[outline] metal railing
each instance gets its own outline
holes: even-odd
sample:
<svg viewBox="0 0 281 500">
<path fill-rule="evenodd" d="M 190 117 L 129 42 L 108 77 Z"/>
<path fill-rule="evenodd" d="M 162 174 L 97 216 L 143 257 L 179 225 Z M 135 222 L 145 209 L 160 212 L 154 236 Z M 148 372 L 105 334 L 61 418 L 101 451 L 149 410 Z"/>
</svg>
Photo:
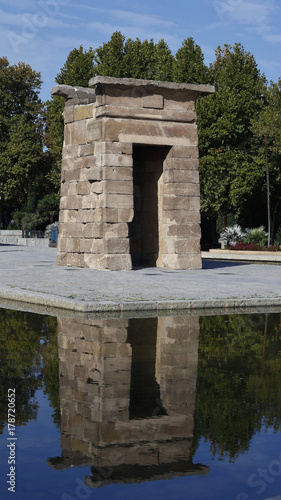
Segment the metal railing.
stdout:
<svg viewBox="0 0 281 500">
<path fill-rule="evenodd" d="M 43 231 L 39 230 L 22 230 L 22 238 L 44 238 L 44 234 Z"/>
</svg>

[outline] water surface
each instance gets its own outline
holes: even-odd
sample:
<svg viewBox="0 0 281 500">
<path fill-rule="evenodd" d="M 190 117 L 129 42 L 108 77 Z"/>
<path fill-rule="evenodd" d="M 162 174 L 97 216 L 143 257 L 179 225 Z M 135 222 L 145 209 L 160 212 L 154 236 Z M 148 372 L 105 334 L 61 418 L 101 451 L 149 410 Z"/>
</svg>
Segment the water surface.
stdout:
<svg viewBox="0 0 281 500">
<path fill-rule="evenodd" d="M 251 500 L 271 498 L 281 493 L 281 396 L 280 381 L 281 363 L 280 314 L 229 314 L 221 316 L 174 316 L 134 319 L 79 319 L 46 316 L 0 309 L 0 444 L 0 483 L 1 499 L 16 498 L 22 500 L 77 499 L 170 499 Z M 16 415 L 15 436 L 11 435 L 13 424 L 8 422 L 8 406 L 12 400 L 9 390 L 15 389 L 15 409 Z M 16 493 L 8 490 L 9 457 L 15 459 Z M 10 455 L 10 445 L 15 442 L 15 457 Z"/>
</svg>

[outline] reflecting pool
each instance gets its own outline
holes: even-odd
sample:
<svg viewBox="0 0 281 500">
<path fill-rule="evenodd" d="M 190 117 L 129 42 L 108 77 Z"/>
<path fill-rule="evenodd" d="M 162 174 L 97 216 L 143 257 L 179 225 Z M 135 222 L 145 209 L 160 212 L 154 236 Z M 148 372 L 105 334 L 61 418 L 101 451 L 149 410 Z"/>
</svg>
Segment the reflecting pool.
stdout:
<svg viewBox="0 0 281 500">
<path fill-rule="evenodd" d="M 281 313 L 167 316 L 136 318 L 78 319 L 74 317 L 55 317 L 0 308 L 0 485 L 1 499 L 40 500 L 128 499 L 249 500 L 276 498 L 281 491 Z"/>
</svg>

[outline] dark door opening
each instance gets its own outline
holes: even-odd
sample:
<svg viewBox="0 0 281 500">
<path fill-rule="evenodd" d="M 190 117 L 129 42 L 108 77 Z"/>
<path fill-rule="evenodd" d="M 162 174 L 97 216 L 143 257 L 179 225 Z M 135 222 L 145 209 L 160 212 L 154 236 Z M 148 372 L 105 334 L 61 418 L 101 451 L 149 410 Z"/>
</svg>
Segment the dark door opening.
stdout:
<svg viewBox="0 0 281 500">
<path fill-rule="evenodd" d="M 163 163 L 171 147 L 136 145 L 133 146 L 133 172 L 134 194 L 134 217 L 129 226 L 130 245 L 130 249 L 133 267 L 142 266 L 153 267 L 157 266 L 157 261 L 159 254 L 161 235 L 162 199 L 163 185 Z"/>
<path fill-rule="evenodd" d="M 163 415 L 167 415 L 167 412 L 163 406 L 160 393 L 160 387 L 156 379 L 155 373 L 156 361 L 156 354 L 157 334 L 158 318 L 142 318 L 134 319 L 129 319 L 128 335 L 127 340 L 131 345 L 132 349 L 132 357 L 131 380 L 129 414 L 131 419 L 139 419 L 155 417 L 159 417 Z"/>
</svg>

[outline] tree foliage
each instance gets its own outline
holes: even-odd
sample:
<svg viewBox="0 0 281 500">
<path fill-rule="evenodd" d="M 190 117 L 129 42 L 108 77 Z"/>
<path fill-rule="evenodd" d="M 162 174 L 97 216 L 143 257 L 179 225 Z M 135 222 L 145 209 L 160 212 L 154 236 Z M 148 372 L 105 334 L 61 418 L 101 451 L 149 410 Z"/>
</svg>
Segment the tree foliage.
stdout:
<svg viewBox="0 0 281 500">
<path fill-rule="evenodd" d="M 209 441 L 211 450 L 214 455 L 234 461 L 239 454 L 248 450 L 253 435 L 260 430 L 262 426 L 271 427 L 276 431 L 280 431 L 281 425 L 281 404 L 279 394 L 279 379 L 281 371 L 279 352 L 280 347 L 279 328 L 280 314 L 256 315 L 233 315 L 202 317 L 200 321 L 200 340 L 196 392 L 195 427 L 194 431 L 193 446 L 195 450 L 201 438 Z"/>
<path fill-rule="evenodd" d="M 281 77 L 277 83 L 271 82 L 264 92 L 264 104 L 258 115 L 253 118 L 252 123 L 252 130 L 257 140 L 257 151 L 259 152 L 260 162 L 262 166 L 263 177 L 267 176 L 267 187 L 268 217 L 270 215 L 269 226 L 273 235 L 277 225 L 281 223 L 281 216 L 280 212 L 281 204 L 280 192 L 281 188 Z"/>
<path fill-rule="evenodd" d="M 177 51 L 174 62 L 174 66 L 173 77 L 174 81 L 182 83 L 193 83 L 202 84 L 211 83 L 212 79 L 212 76 L 208 68 L 204 62 L 204 56 L 202 52 L 200 47 L 194 42 L 193 38 L 189 37 L 183 41 L 181 48 Z"/>
<path fill-rule="evenodd" d="M 59 425 L 59 414 L 58 385 L 59 385 L 57 339 L 57 319 L 51 317 L 36 315 L 31 313 L 0 309 L 0 326 L 1 330 L 0 349 L 0 423 L 0 434 L 7 419 L 7 394 L 9 388 L 16 388 L 16 425 L 23 425 L 37 416 L 38 406 L 36 395 L 37 389 L 43 389 L 49 396 L 54 408 L 54 421 Z"/>
<path fill-rule="evenodd" d="M 42 140 L 43 124 L 41 115 L 42 103 L 39 97 L 41 82 L 40 74 L 33 71 L 29 65 L 22 63 L 15 65 L 10 65 L 6 57 L 1 57 L 0 62 L 0 194 L 2 207 L 16 208 L 22 205 L 27 199 L 28 193 L 38 190 L 40 185 L 43 162 L 43 145 Z"/>
<path fill-rule="evenodd" d="M 261 180 L 260 164 L 253 146 L 252 140 L 251 121 L 259 112 L 262 106 L 262 97 L 265 87 L 265 77 L 261 75 L 253 55 L 245 51 L 241 44 L 236 44 L 232 47 L 225 45 L 223 49 L 219 46 L 216 52 L 216 59 L 210 68 L 216 90 L 215 94 L 199 99 L 197 105 L 199 133 L 199 143 L 201 159 L 200 164 L 200 182 L 202 201 L 202 212 L 209 214 L 219 214 L 225 217 L 230 210 L 239 213 L 243 206 L 249 199 L 255 187 Z"/>
</svg>

